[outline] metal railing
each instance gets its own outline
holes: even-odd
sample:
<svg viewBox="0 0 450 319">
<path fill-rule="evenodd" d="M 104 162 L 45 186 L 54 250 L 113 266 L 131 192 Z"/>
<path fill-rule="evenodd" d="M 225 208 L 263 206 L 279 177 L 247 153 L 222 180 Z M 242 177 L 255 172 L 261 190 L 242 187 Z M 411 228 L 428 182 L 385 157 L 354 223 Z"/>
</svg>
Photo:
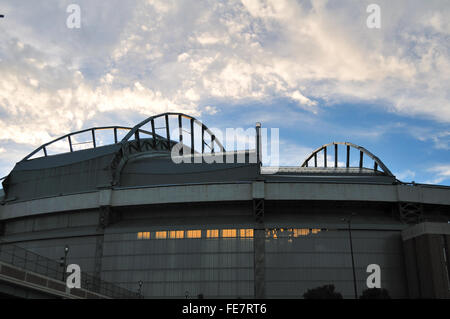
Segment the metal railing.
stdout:
<svg viewBox="0 0 450 319">
<path fill-rule="evenodd" d="M 22 269 L 34 272 L 47 277 L 61 281 L 65 275 L 63 265 L 59 262 L 32 252 L 13 244 L 0 240 L 0 261 L 10 264 Z M 81 272 L 81 288 L 93 292 L 112 298 L 125 299 L 136 299 L 143 297 L 137 293 L 103 280 L 98 277 L 92 275 L 85 272 Z"/>
</svg>

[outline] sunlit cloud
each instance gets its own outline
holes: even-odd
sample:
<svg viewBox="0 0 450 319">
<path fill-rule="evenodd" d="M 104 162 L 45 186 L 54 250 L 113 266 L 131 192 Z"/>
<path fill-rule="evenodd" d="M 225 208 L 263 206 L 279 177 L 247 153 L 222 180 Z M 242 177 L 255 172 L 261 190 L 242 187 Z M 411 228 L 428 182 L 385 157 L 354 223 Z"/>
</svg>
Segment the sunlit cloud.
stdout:
<svg viewBox="0 0 450 319">
<path fill-rule="evenodd" d="M 437 165 L 427 170 L 434 175 L 434 178 L 430 179 L 426 183 L 434 184 L 438 184 L 450 179 L 450 164 L 445 164 L 441 165 Z"/>
<path fill-rule="evenodd" d="M 381 29 L 367 29 L 366 24 L 366 8 L 371 1 L 316 1 L 275 0 L 187 1 L 138 0 L 127 2 L 115 0 L 99 4 L 80 0 L 82 19 L 80 30 L 70 30 L 65 25 L 67 1 L 49 1 L 45 3 L 7 1 L 4 8 L 7 18 L 0 25 L 0 104 L 0 143 L 11 141 L 33 148 L 62 134 L 94 124 L 105 123 L 114 124 L 118 116 L 136 119 L 167 111 L 177 111 L 199 116 L 203 114 L 220 114 L 223 107 L 234 106 L 245 107 L 249 102 L 268 103 L 285 100 L 315 117 L 327 106 L 344 103 L 370 103 L 385 111 L 413 117 L 422 117 L 444 123 L 450 123 L 450 54 L 448 37 L 450 33 L 450 4 L 440 1 L 379 1 L 383 21 Z M 448 132 L 444 131 L 429 137 L 437 149 L 448 149 Z"/>
</svg>

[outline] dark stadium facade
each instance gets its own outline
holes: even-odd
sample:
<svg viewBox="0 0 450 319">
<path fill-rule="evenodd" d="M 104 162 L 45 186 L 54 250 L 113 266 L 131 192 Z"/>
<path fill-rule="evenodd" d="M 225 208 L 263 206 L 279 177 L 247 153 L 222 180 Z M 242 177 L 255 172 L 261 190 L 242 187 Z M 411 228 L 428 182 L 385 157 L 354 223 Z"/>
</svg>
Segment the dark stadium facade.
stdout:
<svg viewBox="0 0 450 319">
<path fill-rule="evenodd" d="M 403 183 L 396 178 L 379 158 L 362 147 L 351 143 L 330 143 L 319 148 L 296 167 L 271 168 L 261 165 L 260 126 L 255 128 L 256 150 L 244 150 L 245 164 L 238 161 L 206 162 L 211 157 L 238 157 L 238 152 L 226 150 L 211 130 L 193 117 L 178 113 L 164 113 L 149 118 L 133 127 L 97 127 L 69 134 L 41 146 L 17 164 L 4 181 L 0 194 L 0 229 L 1 249 L 14 245 L 56 261 L 65 255 L 64 247 L 71 247 L 65 256 L 67 264 L 78 264 L 83 272 L 150 298 L 300 298 L 309 289 L 332 283 L 345 298 L 353 298 L 367 288 L 368 264 L 380 265 L 382 286 L 394 298 L 449 298 L 450 187 Z M 184 146 L 178 154 L 184 158 L 202 157 L 201 163 L 174 163 L 171 150 L 180 143 Z M 173 128 L 180 132 L 173 137 Z"/>
</svg>

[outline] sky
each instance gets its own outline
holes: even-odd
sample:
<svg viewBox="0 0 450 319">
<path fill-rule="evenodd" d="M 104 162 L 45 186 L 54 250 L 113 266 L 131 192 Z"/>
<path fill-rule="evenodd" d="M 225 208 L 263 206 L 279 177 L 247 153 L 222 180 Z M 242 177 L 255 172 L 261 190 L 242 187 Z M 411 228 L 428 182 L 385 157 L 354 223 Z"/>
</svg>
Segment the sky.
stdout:
<svg viewBox="0 0 450 319">
<path fill-rule="evenodd" d="M 40 145 L 69 132 L 96 126 L 118 125 L 132 126 L 150 116 L 169 111 L 188 113 L 217 129 L 254 127 L 260 121 L 265 128 L 279 128 L 280 165 L 299 166 L 310 152 L 322 145 L 334 141 L 348 141 L 364 147 L 380 158 L 400 181 L 450 185 L 450 0 L 420 0 L 339 0 L 241 0 L 237 1 L 169 0 L 110 0 L 106 1 L 78 0 L 62 1 L 0 0 L 0 41 L 0 177 L 7 175 L 17 162 Z M 67 9 L 72 3 L 80 7 L 80 28 L 69 28 L 67 22 L 74 12 Z M 379 6 L 379 28 L 369 28 L 367 22 L 374 11 L 366 10 L 371 3 Z"/>
</svg>

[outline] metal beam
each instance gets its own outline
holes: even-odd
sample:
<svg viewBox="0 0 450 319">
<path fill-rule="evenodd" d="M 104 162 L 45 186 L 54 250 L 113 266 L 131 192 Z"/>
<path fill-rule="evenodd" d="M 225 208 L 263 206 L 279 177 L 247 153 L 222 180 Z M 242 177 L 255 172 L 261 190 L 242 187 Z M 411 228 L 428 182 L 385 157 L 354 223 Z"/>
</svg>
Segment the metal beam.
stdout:
<svg viewBox="0 0 450 319">
<path fill-rule="evenodd" d="M 152 134 L 153 144 L 153 148 L 156 149 L 156 139 L 155 126 L 154 119 L 151 119 L 151 124 Z"/>
<path fill-rule="evenodd" d="M 338 166 L 338 144 L 334 144 L 335 148 L 335 168 L 339 167 Z"/>
<path fill-rule="evenodd" d="M 69 146 L 70 148 L 70 152 L 73 152 L 73 148 L 70 134 L 68 137 Z"/>
<path fill-rule="evenodd" d="M 170 149 L 170 132 L 169 123 L 168 114 L 165 114 L 165 122 L 166 130 L 166 134 L 167 144 L 168 142 L 167 148 Z"/>
<path fill-rule="evenodd" d="M 346 163 L 346 167 L 349 168 L 350 166 L 350 147 L 351 146 L 347 145 L 347 154 Z"/>
<path fill-rule="evenodd" d="M 380 167 L 383 171 L 385 175 L 393 177 L 395 176 L 392 173 L 380 159 L 363 147 L 347 142 L 332 142 L 334 143 L 326 144 L 315 150 L 305 159 L 301 166 L 306 168 L 306 164 L 311 158 L 316 156 L 316 154 L 322 151 L 326 152 L 327 146 L 338 144 L 347 145 L 347 167 L 350 167 L 350 146 L 360 151 L 360 167 L 362 168 L 363 161 L 361 157 L 365 155 L 369 156 L 372 159 L 377 163 L 377 167 Z"/>
<path fill-rule="evenodd" d="M 363 151 L 360 151 L 360 155 L 359 168 L 363 168 Z"/>
<path fill-rule="evenodd" d="M 190 120 L 191 143 L 191 155 L 194 155 L 194 120 L 192 117 Z"/>
<path fill-rule="evenodd" d="M 183 142 L 182 125 L 182 119 L 181 115 L 178 115 L 179 134 L 179 141 L 182 147 L 181 148 L 181 155 L 183 155 Z"/>
<path fill-rule="evenodd" d="M 95 133 L 95 129 L 93 129 L 91 130 L 92 134 L 92 137 L 93 147 L 96 148 L 96 142 Z"/>
</svg>

